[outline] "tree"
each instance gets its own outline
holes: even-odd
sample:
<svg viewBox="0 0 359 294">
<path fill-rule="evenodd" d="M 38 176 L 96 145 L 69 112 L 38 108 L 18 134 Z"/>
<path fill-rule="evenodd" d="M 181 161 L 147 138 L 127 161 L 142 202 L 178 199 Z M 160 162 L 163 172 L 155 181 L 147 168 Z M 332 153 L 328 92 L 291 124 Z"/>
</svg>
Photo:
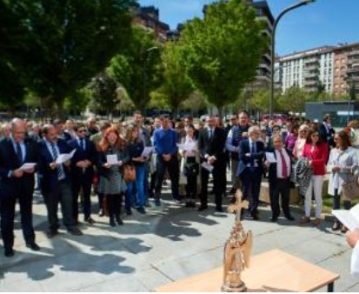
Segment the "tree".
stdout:
<svg viewBox="0 0 359 294">
<path fill-rule="evenodd" d="M 163 83 L 159 91 L 159 92 L 163 94 L 165 100 L 170 107 L 172 111 L 178 114 L 178 109 L 181 104 L 187 99 L 194 90 L 193 85 L 186 72 L 185 61 L 185 56 L 183 52 L 183 48 L 176 42 L 170 42 L 165 45 L 164 50 L 162 54 L 162 60 L 164 69 L 163 74 Z"/>
<path fill-rule="evenodd" d="M 111 64 L 109 68 L 109 72 L 117 81 L 119 83 L 124 86 L 129 96 L 136 108 L 143 110 L 146 107 L 150 100 L 150 93 L 160 85 L 161 81 L 160 75 L 161 71 L 160 58 L 159 50 L 161 45 L 156 40 L 153 33 L 140 26 L 134 25 L 132 28 L 132 38 L 126 50 L 117 55 L 111 60 Z"/>
<path fill-rule="evenodd" d="M 256 73 L 256 69 L 264 52 L 268 47 L 268 38 L 261 32 L 265 27 L 264 23 L 256 18 L 256 13 L 253 7 L 245 1 L 239 0 L 222 0 L 208 6 L 203 20 L 197 18 L 185 24 L 181 34 L 180 41 L 183 46 L 186 57 L 186 66 L 188 74 L 195 86 L 206 95 L 209 102 L 217 106 L 221 113 L 223 106 L 236 99 L 244 85 L 253 79 Z"/>
<path fill-rule="evenodd" d="M 6 46 L 0 51 L 1 56 L 10 61 L 23 76 L 24 84 L 41 97 L 45 97 L 61 112 L 65 97 L 74 97 L 74 93 L 88 83 L 90 79 L 105 68 L 112 57 L 124 47 L 127 42 L 130 32 L 131 17 L 128 12 L 134 0 L 109 0 L 93 1 L 71 0 L 60 1 L 56 0 L 9 0 L 1 2 L 4 10 L 0 17 L 7 13 L 0 35 L 5 41 Z"/>
<path fill-rule="evenodd" d="M 92 81 L 89 86 L 92 91 L 91 109 L 99 111 L 104 111 L 111 117 L 113 112 L 116 108 L 119 103 L 118 95 L 117 91 L 118 87 L 116 80 L 105 73 L 103 73 L 96 76 Z"/>
<path fill-rule="evenodd" d="M 262 112 L 267 113 L 269 112 L 269 104 L 270 94 L 269 90 L 259 90 L 255 92 L 254 92 L 253 96 L 248 100 L 248 103 L 251 109 Z M 276 105 L 273 105 L 273 109 L 277 109 Z M 278 99 L 274 99 L 274 101 L 272 102 L 276 103 Z"/>
<path fill-rule="evenodd" d="M 293 86 L 289 88 L 288 88 L 278 100 L 278 105 L 280 110 L 284 112 L 303 112 L 305 108 L 305 103 L 310 100 L 314 100 L 309 98 L 311 98 L 311 95 L 306 92 L 301 88 L 297 86 Z"/>
</svg>

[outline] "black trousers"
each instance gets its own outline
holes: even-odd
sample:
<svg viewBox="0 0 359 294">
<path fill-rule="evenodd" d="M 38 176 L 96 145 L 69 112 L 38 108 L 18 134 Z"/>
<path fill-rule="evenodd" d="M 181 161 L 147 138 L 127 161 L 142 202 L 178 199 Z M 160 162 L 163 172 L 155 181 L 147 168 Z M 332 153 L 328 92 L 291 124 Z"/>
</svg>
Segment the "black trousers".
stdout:
<svg viewBox="0 0 359 294">
<path fill-rule="evenodd" d="M 160 199 L 162 184 L 163 184 L 163 180 L 166 169 L 167 169 L 170 177 L 171 183 L 171 187 L 172 195 L 173 199 L 179 200 L 179 163 L 176 155 L 173 155 L 170 160 L 171 161 L 167 161 L 167 162 L 163 160 L 162 156 L 157 156 L 157 165 L 156 163 L 157 170 L 156 174 L 155 197 L 156 200 Z"/>
<path fill-rule="evenodd" d="M 123 198 L 123 193 L 119 193 L 121 194 L 108 194 L 106 195 L 107 199 L 108 209 L 109 213 L 109 217 L 110 219 L 114 219 L 114 217 L 118 217 L 120 216 Z"/>
<path fill-rule="evenodd" d="M 73 179 L 72 183 L 73 203 L 73 214 L 75 221 L 78 221 L 78 200 L 80 192 L 81 188 L 82 189 L 83 197 L 83 204 L 84 220 L 88 219 L 91 215 L 91 191 L 92 183 L 90 178 L 86 177 L 82 178 L 77 178 Z"/>
<path fill-rule="evenodd" d="M 73 196 L 71 188 L 71 183 L 67 180 L 62 180 L 64 181 L 59 181 L 57 187 L 50 192 L 43 194 L 44 198 L 47 208 L 48 214 L 48 218 L 49 226 L 50 230 L 57 230 L 59 227 L 59 223 L 57 214 L 58 208 L 59 203 L 61 203 L 61 207 L 63 219 L 63 224 L 69 229 L 76 226 L 75 220 L 73 216 Z"/>
<path fill-rule="evenodd" d="M 224 160 L 221 164 L 215 165 L 212 171 L 213 181 L 213 188 L 215 196 L 215 203 L 218 208 L 222 206 L 222 196 L 224 195 L 226 187 L 226 163 Z M 207 206 L 208 202 L 208 187 L 209 171 L 202 167 L 201 170 L 201 192 L 200 196 L 201 206 Z"/>
<path fill-rule="evenodd" d="M 1 213 L 1 233 L 5 249 L 12 249 L 14 242 L 14 229 L 15 207 L 17 200 L 19 201 L 20 209 L 22 231 L 26 243 L 32 243 L 35 239 L 35 235 L 33 227 L 32 212 L 33 190 L 29 191 L 24 191 L 23 189 L 19 189 L 15 195 L 7 195 L 1 198 L 0 215 Z"/>
<path fill-rule="evenodd" d="M 290 194 L 290 180 L 289 178 L 287 179 L 277 179 L 275 184 L 269 183 L 270 203 L 271 204 L 272 216 L 273 218 L 277 218 L 280 214 L 279 198 L 281 197 L 281 205 L 283 212 L 283 214 L 287 217 L 291 215 L 290 212 L 289 202 Z"/>
<path fill-rule="evenodd" d="M 262 174 L 260 169 L 255 167 L 252 171 L 251 168 L 246 168 L 246 170 L 241 174 L 241 178 L 243 186 L 243 200 L 245 199 L 249 201 L 249 207 L 248 209 L 251 215 L 257 215 L 258 213 L 259 198 L 261 181 Z"/>
<path fill-rule="evenodd" d="M 333 205 L 333 209 L 340 209 L 341 207 L 340 201 L 341 199 L 340 194 L 338 194 L 338 189 L 336 189 L 334 190 Z M 345 210 L 350 210 L 351 208 L 351 204 L 352 204 L 350 200 L 346 200 L 342 202 Z M 335 221 L 337 221 L 338 223 L 338 221 L 335 217 Z"/>
</svg>

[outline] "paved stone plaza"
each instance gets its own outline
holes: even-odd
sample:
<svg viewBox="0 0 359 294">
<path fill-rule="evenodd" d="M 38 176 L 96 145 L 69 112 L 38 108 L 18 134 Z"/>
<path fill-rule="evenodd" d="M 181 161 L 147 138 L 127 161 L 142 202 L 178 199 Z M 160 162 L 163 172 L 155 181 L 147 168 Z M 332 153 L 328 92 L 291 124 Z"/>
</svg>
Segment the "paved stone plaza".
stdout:
<svg viewBox="0 0 359 294">
<path fill-rule="evenodd" d="M 193 209 L 180 207 L 167 199 L 160 209 L 153 207 L 148 209 L 148 215 L 141 215 L 136 212 L 130 217 L 124 218 L 125 226 L 112 228 L 108 224 L 108 219 L 95 216 L 97 223 L 93 226 L 81 225 L 84 235 L 79 237 L 73 236 L 62 230 L 60 235 L 49 241 L 44 232 L 47 225 L 45 207 L 38 197 L 34 209 L 34 220 L 38 243 L 42 249 L 39 253 L 30 251 L 25 245 L 17 222 L 16 227 L 15 254 L 14 258 L 4 258 L 1 249 L 0 264 L 0 291 L 150 291 L 163 284 L 221 266 L 224 241 L 228 238 L 234 219 L 233 215 L 222 213 L 215 213 L 213 206 L 202 214 Z M 244 220 L 245 229 L 251 229 L 254 234 L 254 254 L 278 248 L 332 271 L 339 273 L 341 277 L 335 284 L 335 291 L 359 291 L 359 280 L 350 275 L 349 270 L 351 252 L 342 234 L 331 233 L 330 222 L 323 222 L 319 228 L 301 227 L 280 217 L 278 224 L 269 222 L 270 212 L 268 207 L 262 206 L 260 210 L 261 221 Z M 293 214 L 299 219 L 299 210 Z M 95 196 L 92 201 L 97 202 Z"/>
</svg>

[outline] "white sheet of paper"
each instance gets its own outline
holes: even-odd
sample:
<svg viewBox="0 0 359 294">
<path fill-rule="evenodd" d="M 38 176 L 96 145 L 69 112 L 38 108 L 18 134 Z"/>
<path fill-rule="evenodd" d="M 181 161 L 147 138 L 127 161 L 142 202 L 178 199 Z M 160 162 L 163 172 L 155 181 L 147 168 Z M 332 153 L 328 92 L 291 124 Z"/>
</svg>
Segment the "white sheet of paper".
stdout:
<svg viewBox="0 0 359 294">
<path fill-rule="evenodd" d="M 265 153 L 267 161 L 271 163 L 274 163 L 278 161 L 276 159 L 273 152 L 267 152 Z"/>
<path fill-rule="evenodd" d="M 143 157 L 149 158 L 151 153 L 152 153 L 154 148 L 152 147 L 145 147 L 141 155 Z"/>
<path fill-rule="evenodd" d="M 210 172 L 212 172 L 212 171 L 214 167 L 208 163 L 207 162 L 203 162 L 201 165 L 202 167 L 206 169 Z"/>
<path fill-rule="evenodd" d="M 349 210 L 332 210 L 332 214 L 351 231 L 357 228 L 359 228 L 359 204 L 357 204 Z"/>
<path fill-rule="evenodd" d="M 193 143 L 187 143 L 183 145 L 183 150 L 187 151 L 196 150 L 197 150 L 196 145 L 196 144 L 192 142 Z"/>
<path fill-rule="evenodd" d="M 71 159 L 76 151 L 76 149 L 73 149 L 70 153 L 66 153 L 60 154 L 59 155 L 56 160 L 57 165 L 58 164 L 61 164 Z"/>
<path fill-rule="evenodd" d="M 119 164 L 119 163 L 118 159 L 117 154 L 111 154 L 106 156 L 107 163 L 111 165 L 115 165 Z"/>
<path fill-rule="evenodd" d="M 23 170 L 28 170 L 34 168 L 36 165 L 36 163 L 25 163 L 18 169 Z"/>
</svg>

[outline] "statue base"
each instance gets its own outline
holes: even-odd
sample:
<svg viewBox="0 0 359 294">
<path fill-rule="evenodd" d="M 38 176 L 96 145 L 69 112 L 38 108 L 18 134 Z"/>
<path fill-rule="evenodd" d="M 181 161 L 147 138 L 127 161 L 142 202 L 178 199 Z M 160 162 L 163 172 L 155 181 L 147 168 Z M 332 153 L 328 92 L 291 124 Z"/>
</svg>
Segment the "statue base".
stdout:
<svg viewBox="0 0 359 294">
<path fill-rule="evenodd" d="M 221 287 L 221 291 L 224 292 L 246 292 L 247 290 L 247 288 L 244 282 L 242 282 L 238 285 L 224 285 Z"/>
</svg>

